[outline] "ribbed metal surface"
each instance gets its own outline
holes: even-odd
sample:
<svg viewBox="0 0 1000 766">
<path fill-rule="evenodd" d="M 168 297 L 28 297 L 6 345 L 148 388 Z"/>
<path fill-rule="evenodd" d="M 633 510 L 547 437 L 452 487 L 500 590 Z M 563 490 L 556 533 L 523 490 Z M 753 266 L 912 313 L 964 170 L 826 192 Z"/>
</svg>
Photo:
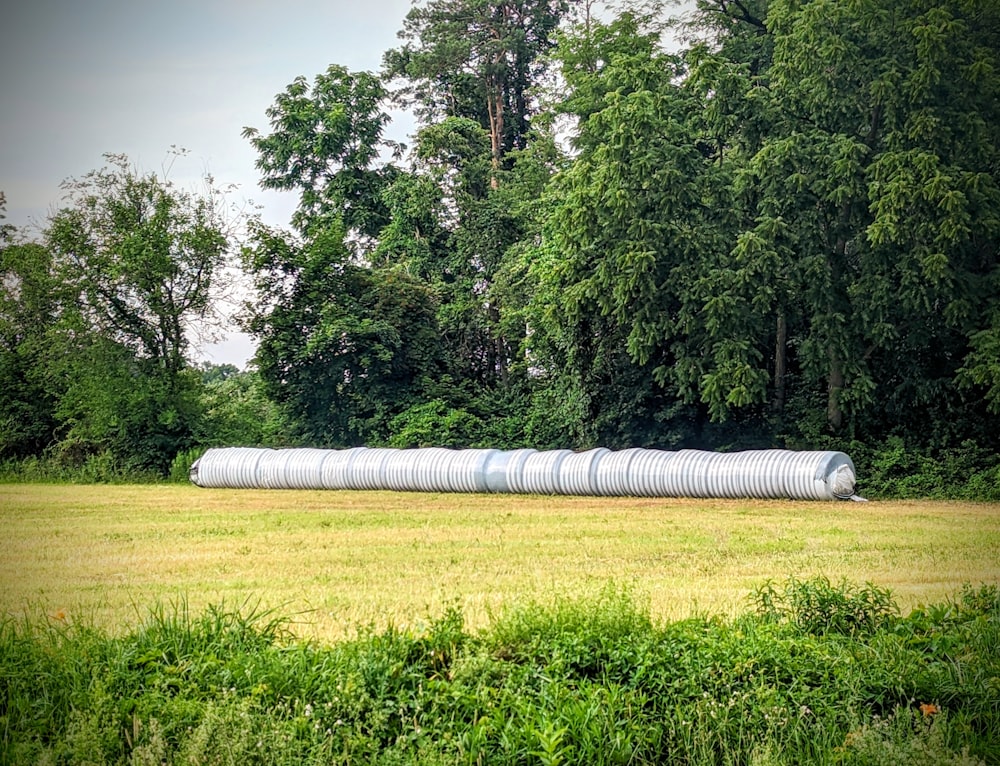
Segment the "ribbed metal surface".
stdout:
<svg viewBox="0 0 1000 766">
<path fill-rule="evenodd" d="M 366 451 L 365 446 L 343 450 L 328 450 L 326 456 L 320 466 L 320 482 L 318 488 L 329 489 L 346 489 L 350 488 L 348 477 L 351 470 L 351 466 L 357 455 Z"/>
<path fill-rule="evenodd" d="M 404 449 L 359 447 L 346 450 L 222 448 L 209 449 L 191 468 L 191 481 L 202 487 L 397 490 L 665 497 L 780 498 L 824 500 L 851 497 L 855 484 L 855 468 L 848 455 L 838 452 L 767 450 L 721 453 L 692 450 L 668 451 L 629 448 L 615 453 L 603 448 L 586 451 L 521 449 L 509 451 L 486 449 L 453 450 L 440 448 Z"/>
<path fill-rule="evenodd" d="M 596 465 L 595 475 L 594 494 L 606 496 L 626 496 L 634 494 L 629 487 L 629 471 L 633 459 L 647 451 L 639 448 L 631 448 L 603 455 Z"/>
<path fill-rule="evenodd" d="M 497 470 L 488 469 L 488 474 L 490 478 L 492 491 L 512 493 L 526 493 L 524 476 L 526 462 L 538 452 L 530 447 L 511 451 L 507 453 L 502 461 L 504 465 L 500 468 L 501 458 L 497 457 L 492 461 L 492 465 L 497 465 Z M 500 475 L 501 470 L 502 474 L 502 481 Z"/>
<path fill-rule="evenodd" d="M 288 463 L 294 454 L 295 450 L 277 450 L 271 452 L 267 452 L 263 454 L 257 464 L 257 476 L 261 487 L 269 489 L 283 489 L 290 488 L 287 471 Z"/>
<path fill-rule="evenodd" d="M 384 469 L 386 461 L 394 450 L 382 448 L 371 448 L 357 454 L 352 463 L 346 475 L 347 483 L 347 488 L 359 490 L 373 490 L 386 488 L 384 473 Z"/>
<path fill-rule="evenodd" d="M 670 491 L 662 474 L 666 465 L 675 453 L 671 453 L 653 450 L 642 450 L 634 456 L 624 477 L 627 494 L 637 496 L 670 496 L 676 494 Z"/>
<path fill-rule="evenodd" d="M 610 452 L 605 448 L 598 448 L 583 452 L 572 452 L 564 457 L 559 465 L 558 475 L 558 490 L 559 494 L 576 495 L 584 495 L 595 494 L 596 480 L 596 470 L 602 458 Z"/>
<path fill-rule="evenodd" d="M 452 450 L 441 448 L 426 448 L 412 451 L 415 455 L 412 474 L 413 488 L 419 491 L 432 492 L 446 492 L 451 491 L 448 481 L 448 473 L 451 463 Z"/>
<path fill-rule="evenodd" d="M 210 487 L 258 488 L 257 464 L 268 451 L 250 448 L 227 448 L 223 449 L 209 449 L 192 467 L 192 472 L 197 474 L 196 482 L 199 486 Z"/>
<path fill-rule="evenodd" d="M 509 477 L 510 490 L 517 493 L 538 494 L 550 495 L 559 493 L 559 469 L 562 462 L 567 456 L 573 454 L 569 449 L 537 452 L 533 452 L 525 457 L 517 475 Z"/>
<path fill-rule="evenodd" d="M 455 492 L 488 492 L 487 469 L 489 463 L 500 450 L 490 449 L 470 449 L 454 451 L 449 461 L 448 482 L 449 490 Z"/>
<path fill-rule="evenodd" d="M 417 456 L 415 451 L 407 450 L 400 451 L 390 451 L 386 454 L 379 475 L 380 479 L 375 488 L 382 488 L 402 491 L 414 488 L 413 479 L 413 465 Z"/>
<path fill-rule="evenodd" d="M 293 453 L 286 463 L 285 487 L 297 489 L 308 489 L 315 487 L 316 477 L 322 477 L 322 464 L 327 454 L 326 450 L 307 448 L 301 448 L 287 451 Z"/>
</svg>

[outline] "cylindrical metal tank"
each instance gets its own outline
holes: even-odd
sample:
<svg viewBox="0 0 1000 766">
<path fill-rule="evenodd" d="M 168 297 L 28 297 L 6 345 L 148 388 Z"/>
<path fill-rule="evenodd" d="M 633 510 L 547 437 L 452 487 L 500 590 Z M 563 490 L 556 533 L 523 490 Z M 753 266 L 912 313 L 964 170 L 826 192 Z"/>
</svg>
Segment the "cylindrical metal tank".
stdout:
<svg viewBox="0 0 1000 766">
<path fill-rule="evenodd" d="M 448 477 L 455 451 L 444 448 L 424 448 L 411 451 L 415 454 L 412 477 L 414 489 L 427 492 L 451 492 Z"/>
<path fill-rule="evenodd" d="M 493 456 L 498 451 L 491 449 L 469 449 L 454 451 L 448 463 L 448 485 L 449 491 L 458 492 L 489 492 L 487 477 L 487 467 Z"/>
<path fill-rule="evenodd" d="M 626 496 L 636 494 L 631 491 L 629 486 L 630 468 L 632 461 L 646 451 L 640 448 L 630 448 L 610 453 L 601 456 L 596 469 L 594 481 L 594 494 L 605 496 Z"/>
<path fill-rule="evenodd" d="M 537 452 L 530 448 L 522 448 L 503 453 L 494 457 L 487 468 L 487 481 L 490 491 L 497 492 L 514 493 L 525 492 L 524 471 L 527 460 Z"/>
<path fill-rule="evenodd" d="M 412 490 L 415 486 L 413 482 L 414 466 L 417 456 L 417 450 L 395 450 L 388 452 L 384 459 L 377 488 L 382 488 L 401 491 Z"/>
<path fill-rule="evenodd" d="M 628 470 L 622 478 L 628 495 L 653 497 L 660 496 L 676 496 L 666 481 L 665 471 L 669 463 L 678 454 L 657 450 L 641 450 L 634 457 L 628 466 Z"/>
<path fill-rule="evenodd" d="M 262 488 L 273 489 L 284 489 L 291 488 L 289 477 L 289 463 L 297 451 L 293 449 L 285 450 L 269 450 L 263 454 L 257 464 L 257 480 Z"/>
<path fill-rule="evenodd" d="M 300 448 L 295 450 L 294 456 L 289 460 L 287 481 L 290 488 L 299 489 L 307 489 L 315 487 L 322 482 L 321 473 L 322 460 L 325 456 L 323 450 L 308 448 Z"/>
<path fill-rule="evenodd" d="M 214 448 L 208 450 L 192 465 L 190 473 L 193 481 L 201 487 L 260 488 L 257 473 L 257 464 L 269 450 L 250 448 Z"/>
<path fill-rule="evenodd" d="M 370 448 L 358 453 L 352 462 L 346 476 L 349 489 L 357 489 L 374 490 L 387 488 L 385 477 L 385 465 L 390 456 L 399 451 L 391 448 Z"/>
</svg>

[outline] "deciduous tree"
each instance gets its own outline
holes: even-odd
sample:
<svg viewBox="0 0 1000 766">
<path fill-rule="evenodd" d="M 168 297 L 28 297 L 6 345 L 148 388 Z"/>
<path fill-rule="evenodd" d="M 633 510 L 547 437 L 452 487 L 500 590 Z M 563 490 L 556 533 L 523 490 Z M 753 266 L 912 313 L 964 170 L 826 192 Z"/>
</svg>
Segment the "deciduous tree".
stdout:
<svg viewBox="0 0 1000 766">
<path fill-rule="evenodd" d="M 803 3 L 774 0 L 765 18 L 766 35 L 773 36 L 773 64 L 757 82 L 746 68 L 746 83 L 767 119 L 752 124 L 766 133 L 738 141 L 739 127 L 728 136 L 751 150 L 737 177 L 747 218 L 729 258 L 729 277 L 719 285 L 720 333 L 752 344 L 760 361 L 768 358 L 767 349 L 749 338 L 775 336 L 765 328 L 788 326 L 780 344 L 794 349 L 793 365 L 804 384 L 825 379 L 827 423 L 835 432 L 866 418 L 890 427 L 920 428 L 912 414 L 930 409 L 959 409 L 972 405 L 956 396 L 955 373 L 969 349 L 969 337 L 981 338 L 982 322 L 994 297 L 998 234 L 997 121 L 997 13 L 993 4 L 977 2 L 838 3 L 819 0 Z M 760 366 L 748 357 L 732 370 L 713 374 L 724 390 Z M 737 319 L 755 316 L 750 326 Z"/>
<path fill-rule="evenodd" d="M 251 127 L 244 128 L 243 134 L 258 152 L 257 167 L 262 173 L 262 188 L 298 192 L 300 202 L 291 222 L 299 231 L 308 234 L 340 220 L 355 239 L 369 240 L 377 236 L 388 220 L 382 194 L 396 176 L 396 170 L 385 158 L 400 151 L 398 144 L 384 139 L 383 134 L 390 118 L 383 108 L 387 95 L 379 77 L 367 72 L 352 72 L 343 66 L 331 65 L 326 72 L 316 76 L 311 87 L 304 76 L 296 78 L 266 111 L 272 131 L 265 135 Z"/>
<path fill-rule="evenodd" d="M 111 450 L 122 463 L 165 470 L 178 449 L 188 446 L 198 414 L 198 389 L 187 360 L 190 328 L 213 320 L 213 283 L 227 256 L 229 231 L 221 194 L 210 183 L 202 196 L 181 190 L 154 174 L 138 172 L 122 155 L 107 155 L 108 165 L 68 184 L 68 205 L 51 216 L 45 234 L 63 299 L 57 310 L 60 325 L 51 342 L 60 350 L 52 367 L 69 382 L 58 408 L 65 432 L 63 440 L 80 444 L 84 450 Z"/>
<path fill-rule="evenodd" d="M 396 267 L 373 269 L 353 261 L 343 229 L 331 225 L 304 242 L 261 227 L 255 231 L 253 246 L 247 250 L 248 268 L 254 277 L 257 297 L 249 310 L 247 329 L 259 339 L 255 362 L 268 395 L 281 404 L 300 438 L 311 444 L 341 447 L 385 441 L 390 420 L 415 402 L 440 373 L 440 337 L 436 324 L 433 296 L 423 284 Z"/>
<path fill-rule="evenodd" d="M 58 319 L 60 285 L 54 277 L 50 252 L 38 243 L 0 244 L 0 458 L 21 458 L 38 454 L 54 440 L 56 429 L 55 410 L 61 387 L 59 382 L 47 374 L 50 334 Z"/>
</svg>

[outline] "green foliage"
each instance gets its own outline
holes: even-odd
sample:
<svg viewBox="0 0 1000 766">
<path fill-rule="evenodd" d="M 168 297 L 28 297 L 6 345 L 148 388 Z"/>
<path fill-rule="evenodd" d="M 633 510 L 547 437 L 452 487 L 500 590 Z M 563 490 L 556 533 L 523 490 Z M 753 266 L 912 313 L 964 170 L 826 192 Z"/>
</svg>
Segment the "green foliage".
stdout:
<svg viewBox="0 0 1000 766">
<path fill-rule="evenodd" d="M 944 766 L 982 766 L 987 762 L 970 755 L 967 746 L 957 753 L 949 744 L 950 728 L 947 714 L 922 715 L 909 709 L 904 709 L 886 719 L 877 719 L 859 729 L 849 733 L 845 743 L 842 763 L 854 766 L 904 766 L 915 763 L 932 763 Z"/>
<path fill-rule="evenodd" d="M 753 592 L 752 600 L 756 614 L 767 622 L 790 622 L 805 632 L 818 635 L 837 633 L 850 636 L 858 636 L 875 633 L 891 624 L 894 610 L 891 594 L 888 590 L 868 583 L 858 588 L 845 581 L 834 587 L 825 577 L 802 581 L 792 578 L 784 582 L 780 591 L 769 581 Z"/>
<path fill-rule="evenodd" d="M 995 9 L 984 3 L 905 4 L 889 12 L 875 4 L 814 2 L 701 3 L 692 30 L 704 40 L 674 62 L 658 48 L 656 19 L 623 12 L 607 25 L 589 20 L 566 31 L 556 52 L 567 84 L 555 110 L 577 116 L 577 159 L 549 188 L 556 201 L 545 215 L 542 243 L 534 249 L 535 307 L 531 344 L 540 366 L 555 375 L 570 373 L 588 397 L 628 386 L 706 408 L 712 419 L 747 428 L 769 415 L 771 433 L 805 437 L 834 433 L 870 441 L 892 433 L 923 434 L 954 446 L 971 436 L 985 443 L 995 438 L 978 430 L 992 401 L 991 351 L 997 234 L 996 103 Z M 590 375 L 616 353 L 633 376 Z M 954 138 L 966 130 L 972 144 Z"/>
<path fill-rule="evenodd" d="M 773 38 L 773 62 L 767 73 L 767 89 L 757 92 L 772 120 L 738 176 L 752 222 L 743 236 L 753 235 L 760 258 L 736 264 L 742 296 L 729 301 L 743 312 L 760 305 L 785 317 L 797 342 L 791 362 L 808 378 L 826 381 L 827 423 L 836 432 L 849 422 L 870 435 L 903 423 L 915 433 L 920 427 L 908 421 L 915 412 L 925 424 L 927 408 L 961 409 L 952 393 L 959 361 L 968 350 L 971 313 L 985 317 L 983 298 L 992 292 L 992 267 L 982 260 L 980 246 L 997 238 L 992 213 L 975 222 L 972 210 L 995 209 L 997 180 L 988 167 L 996 145 L 986 125 L 997 106 L 957 71 L 996 59 L 989 31 L 981 36 L 971 30 L 996 12 L 981 5 L 905 3 L 890 12 L 872 3 L 849 4 L 818 1 L 809 3 L 771 3 L 765 29 Z M 954 142 L 953 128 L 967 129 L 970 142 Z M 784 288 L 768 296 L 769 284 Z"/>
<path fill-rule="evenodd" d="M 376 166 L 381 151 L 398 149 L 394 143 L 383 139 L 381 135 L 390 118 L 381 108 L 387 93 L 377 76 L 367 72 L 353 73 L 341 66 L 331 65 L 326 72 L 316 76 L 310 89 L 305 77 L 296 78 L 266 111 L 273 132 L 262 136 L 256 128 L 246 127 L 243 132 L 259 155 L 255 165 L 263 173 L 263 188 L 298 191 L 301 199 L 291 222 L 301 233 L 313 233 L 341 220 L 349 231 L 361 237 L 374 237 L 386 223 L 386 212 L 380 197 L 397 173 L 391 165 Z"/>
<path fill-rule="evenodd" d="M 383 194 L 391 219 L 379 236 L 379 242 L 372 256 L 373 263 L 379 265 L 395 265 L 405 267 L 408 272 L 424 280 L 442 279 L 446 276 L 438 273 L 439 260 L 448 249 L 448 232 L 443 222 L 446 217 L 443 190 L 434 177 L 402 172 Z"/>
<path fill-rule="evenodd" d="M 388 446 L 401 448 L 418 447 L 442 447 L 465 448 L 479 444 L 478 434 L 481 427 L 479 419 L 463 409 L 450 408 L 444 401 L 438 399 L 413 406 L 396 416 L 390 423 L 391 436 L 388 441 Z"/>
<path fill-rule="evenodd" d="M 580 157 L 549 186 L 553 204 L 545 213 L 541 242 L 531 253 L 531 278 L 538 286 L 531 297 L 528 321 L 536 331 L 529 346 L 553 378 L 568 375 L 572 381 L 561 385 L 577 390 L 586 409 L 583 424 L 609 445 L 670 444 L 693 435 L 684 418 L 699 415 L 678 405 L 696 405 L 705 378 L 706 339 L 699 320 L 703 264 L 733 235 L 725 184 L 729 171 L 699 150 L 701 103 L 678 83 L 684 72 L 682 62 L 655 49 L 649 21 L 625 16 L 606 28 L 596 22 L 587 29 L 590 59 L 603 62 L 597 68 L 573 58 L 566 63 L 568 79 L 580 92 L 570 91 L 563 108 L 580 115 Z M 591 94 L 599 90 L 608 95 L 598 102 Z M 730 347 L 717 351 L 735 361 Z"/>
<path fill-rule="evenodd" d="M 204 384 L 201 395 L 204 413 L 196 435 L 196 441 L 203 446 L 244 446 L 279 447 L 291 444 L 291 425 L 275 401 L 267 397 L 262 379 L 257 371 L 240 372 L 235 369 L 221 376 L 216 367 L 202 372 Z"/>
<path fill-rule="evenodd" d="M 844 447 L 851 452 L 861 480 L 859 487 L 862 493 L 873 498 L 932 498 L 997 502 L 1000 498 L 1000 459 L 996 452 L 969 440 L 956 447 L 928 448 L 909 443 L 900 437 L 892 437 L 884 443 L 869 445 L 854 442 Z"/>
<path fill-rule="evenodd" d="M 575 600 L 560 600 L 554 605 L 535 603 L 519 604 L 494 617 L 494 623 L 486 641 L 491 651 L 498 656 L 516 662 L 539 662 L 549 668 L 574 675 L 591 676 L 607 663 L 609 647 L 634 641 L 640 645 L 653 635 L 653 626 L 648 616 L 635 602 L 628 590 L 608 584 L 594 597 Z"/>
<path fill-rule="evenodd" d="M 174 188 L 170 182 L 136 170 L 123 155 L 104 155 L 110 166 L 93 172 L 76 181 L 68 182 L 70 204 L 51 217 L 45 235 L 61 280 L 78 301 L 80 319 L 103 338 L 127 348 L 136 358 L 150 359 L 170 377 L 184 368 L 188 340 L 183 327 L 189 321 L 210 321 L 212 280 L 224 263 L 229 239 L 223 219 L 221 192 L 210 185 L 207 195 L 197 196 Z"/>
<path fill-rule="evenodd" d="M 248 329 L 259 338 L 256 364 L 265 395 L 281 407 L 283 415 L 298 438 L 316 445 L 341 446 L 384 441 L 392 418 L 420 399 L 421 392 L 430 388 L 441 370 L 442 340 L 437 330 L 433 294 L 420 282 L 396 267 L 373 269 L 352 262 L 342 228 L 330 227 L 301 244 L 262 227 L 255 230 L 253 246 L 244 254 L 262 300 L 249 309 Z"/>
<path fill-rule="evenodd" d="M 259 343 L 255 373 L 197 376 L 188 367 L 186 325 L 210 321 L 211 289 L 230 236 L 215 188 L 199 198 L 109 155 L 109 166 L 68 184 L 69 206 L 51 216 L 44 245 L 22 243 L 0 223 L 0 456 L 15 472 L 113 479 L 138 472 L 182 472 L 187 449 L 218 444 L 346 446 L 359 444 L 702 448 L 850 448 L 865 495 L 1000 499 L 1000 335 L 998 247 L 1000 240 L 1000 16 L 991 0 L 903 0 L 890 6 L 869 0 L 700 0 L 681 27 L 654 1 L 594 18 L 592 5 L 550 0 L 432 0 L 411 9 L 380 76 L 333 65 L 311 81 L 299 76 L 267 108 L 268 131 L 245 128 L 266 188 L 298 192 L 293 236 L 252 225 L 244 260 L 257 289 L 244 318 Z M 384 139 L 389 98 L 414 108 L 420 123 L 406 170 L 402 146 Z M 562 760 L 567 726 L 539 720 L 524 756 Z M 680 31 L 688 49 L 669 53 L 662 41 Z M 781 759 L 765 747 L 759 759 Z"/>
<path fill-rule="evenodd" d="M 434 0 L 422 6 L 414 6 L 406 16 L 400 36 L 406 43 L 400 48 L 384 54 L 384 68 L 389 76 L 404 79 L 396 98 L 414 108 L 418 116 L 428 124 L 447 116 L 474 119 L 489 134 L 493 171 L 499 170 L 502 159 L 508 152 L 525 147 L 533 108 L 531 89 L 541 81 L 546 67 L 544 55 L 552 45 L 551 38 L 568 6 L 564 0 L 509 0 L 499 3 L 488 0 Z"/>
<path fill-rule="evenodd" d="M 77 458 L 69 462 L 61 455 L 56 452 L 39 456 L 34 455 L 18 460 L 10 460 L 0 463 L 0 481 L 18 483 L 32 482 L 48 484 L 147 484 L 163 480 L 163 476 L 159 472 L 146 469 L 122 466 L 112 454 L 105 452 L 89 456 L 81 463 Z"/>
<path fill-rule="evenodd" d="M 958 599 L 871 626 L 862 633 L 815 631 L 805 625 L 749 614 L 729 623 L 701 618 L 655 626 L 624 590 L 610 586 L 594 599 L 517 606 L 497 616 L 484 634 L 470 636 L 456 607 L 412 630 L 360 631 L 358 637 L 329 647 L 291 640 L 283 620 L 250 604 L 212 608 L 194 616 L 182 602 L 155 608 L 124 636 L 112 637 L 56 614 L 29 621 L 0 620 L 0 693 L 4 731 L 0 759 L 7 763 L 223 763 L 298 764 L 344 762 L 392 764 L 483 763 L 707 764 L 720 763 L 991 763 L 1000 755 L 1000 712 L 995 703 L 999 602 L 996 587 L 966 588 Z M 784 591 L 829 590 L 827 583 L 792 583 Z M 855 595 L 866 590 L 844 586 L 841 592 Z"/>
<path fill-rule="evenodd" d="M 202 407 L 199 375 L 184 367 L 173 373 L 166 372 L 149 360 L 134 357 L 127 349 L 97 336 L 86 346 L 77 346 L 70 355 L 53 363 L 49 370 L 63 374 L 68 382 L 56 409 L 56 415 L 66 431 L 54 451 L 60 459 L 70 464 L 82 464 L 95 454 L 108 453 L 124 468 L 153 471 L 165 475 L 176 452 L 190 445 L 202 416 Z"/>
<path fill-rule="evenodd" d="M 1000 312 L 992 311 L 989 316 L 989 323 L 981 329 L 973 333 L 970 338 L 971 349 L 965 360 L 965 364 L 959 369 L 958 382 L 963 388 L 970 389 L 980 388 L 984 390 L 990 414 L 1000 414 Z"/>
<path fill-rule="evenodd" d="M 186 483 L 190 481 L 190 471 L 191 467 L 204 451 L 202 448 L 192 448 L 178 452 L 171 463 L 168 475 L 167 480 L 178 483 Z"/>
<path fill-rule="evenodd" d="M 888 10 L 875 3 L 795 2 L 700 3 L 689 19 L 690 48 L 670 55 L 660 42 L 671 28 L 657 2 L 596 20 L 587 5 L 556 30 L 569 9 L 564 3 L 450 0 L 412 8 L 403 23 L 402 46 L 385 54 L 383 71 L 421 120 L 409 172 L 374 170 L 385 117 L 378 106 L 385 93 L 377 79 L 333 67 L 310 86 L 300 77 L 268 112 L 275 132 L 263 137 L 249 129 L 266 185 L 303 192 L 296 224 L 314 243 L 331 236 L 355 257 L 334 280 L 322 269 L 258 264 L 261 306 L 275 305 L 275 286 L 302 281 L 292 307 L 255 317 L 266 393 L 298 424 L 290 437 L 315 443 L 431 444 L 477 442 L 539 446 L 766 447 L 790 444 L 813 450 L 830 437 L 861 443 L 862 463 L 895 435 L 921 454 L 911 479 L 873 492 L 992 496 L 993 465 L 982 465 L 959 490 L 964 441 L 996 451 L 994 330 L 1000 195 L 996 166 L 996 9 L 986 2 L 907 2 Z M 359 296 L 378 289 L 398 269 L 428 298 L 413 322 L 379 323 Z M 402 361 L 394 334 L 428 341 L 408 362 L 411 385 L 390 384 L 381 363 Z M 345 369 L 314 354 L 331 335 L 356 340 L 363 362 Z M 360 373 L 377 382 L 361 395 L 352 383 Z M 562 154 L 556 136 L 569 140 L 575 154 Z"/>
<path fill-rule="evenodd" d="M 1 245 L 0 250 L 0 458 L 21 458 L 41 452 L 54 438 L 57 425 L 55 411 L 60 386 L 53 386 L 45 367 L 49 357 L 50 334 L 55 326 L 60 287 L 52 272 L 52 256 L 46 248 L 36 243 Z"/>
<path fill-rule="evenodd" d="M 223 195 L 208 179 L 207 191 L 200 196 L 177 189 L 169 181 L 134 169 L 123 155 L 106 155 L 108 166 L 66 183 L 68 205 L 49 217 L 44 243 L 4 248 L 4 290 L 0 313 L 3 338 L 0 348 L 0 375 L 13 393 L 0 398 L 0 423 L 4 423 L 0 455 L 44 458 L 25 470 L 46 473 L 68 471 L 78 480 L 113 481 L 150 472 L 164 476 L 177 450 L 189 447 L 201 415 L 199 380 L 187 366 L 188 325 L 213 323 L 212 292 L 217 271 L 225 264 L 229 233 Z"/>
<path fill-rule="evenodd" d="M 146 484 L 161 481 L 164 475 L 161 471 L 122 462 L 116 455 L 108 451 L 93 452 L 72 442 L 61 442 L 40 455 L 27 457 L 20 460 L 10 460 L 0 463 L 0 481 L 18 483 L 28 482 L 70 484 Z"/>
<path fill-rule="evenodd" d="M 6 245 L 12 239 L 16 232 L 16 228 L 12 224 L 0 224 L 0 246 Z M 0 222 L 6 218 L 6 197 L 4 192 L 0 189 Z"/>
</svg>

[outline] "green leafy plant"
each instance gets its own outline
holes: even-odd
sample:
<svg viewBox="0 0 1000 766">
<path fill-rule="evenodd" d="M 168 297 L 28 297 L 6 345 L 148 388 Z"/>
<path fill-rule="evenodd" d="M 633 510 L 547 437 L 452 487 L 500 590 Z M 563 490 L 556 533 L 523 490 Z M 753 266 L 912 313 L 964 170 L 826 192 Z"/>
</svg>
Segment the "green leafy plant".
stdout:
<svg viewBox="0 0 1000 766">
<path fill-rule="evenodd" d="M 767 621 L 788 622 L 808 633 L 816 634 L 837 633 L 850 636 L 874 633 L 888 624 L 895 615 L 896 608 L 889 590 L 867 583 L 860 587 L 845 581 L 833 586 L 827 578 L 818 577 L 803 581 L 790 577 L 779 589 L 771 580 L 758 587 L 751 598 L 756 613 Z"/>
<path fill-rule="evenodd" d="M 190 481 L 190 470 L 192 465 L 203 453 L 205 449 L 199 448 L 192 448 L 178 452 L 171 463 L 169 474 L 169 480 L 173 482 L 184 483 Z"/>
</svg>

